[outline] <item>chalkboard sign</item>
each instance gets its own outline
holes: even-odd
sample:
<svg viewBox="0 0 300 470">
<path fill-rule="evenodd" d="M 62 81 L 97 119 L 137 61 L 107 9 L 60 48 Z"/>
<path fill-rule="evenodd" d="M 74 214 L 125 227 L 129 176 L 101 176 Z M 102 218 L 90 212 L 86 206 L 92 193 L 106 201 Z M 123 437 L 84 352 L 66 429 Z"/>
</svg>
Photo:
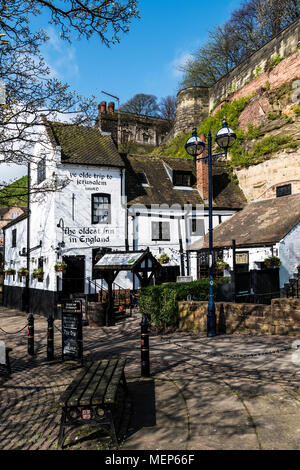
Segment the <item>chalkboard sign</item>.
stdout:
<svg viewBox="0 0 300 470">
<path fill-rule="evenodd" d="M 62 302 L 62 359 L 66 358 L 80 360 L 82 359 L 83 350 L 82 331 L 82 300 L 68 300 Z"/>
</svg>

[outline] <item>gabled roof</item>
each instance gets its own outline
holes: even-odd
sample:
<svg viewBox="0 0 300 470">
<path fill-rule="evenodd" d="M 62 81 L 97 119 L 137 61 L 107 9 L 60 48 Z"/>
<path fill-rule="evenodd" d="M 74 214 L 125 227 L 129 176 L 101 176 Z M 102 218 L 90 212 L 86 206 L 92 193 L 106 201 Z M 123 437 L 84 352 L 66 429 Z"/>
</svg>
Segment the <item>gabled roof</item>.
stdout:
<svg viewBox="0 0 300 470">
<path fill-rule="evenodd" d="M 3 227 L 2 226 L 2 230 L 5 230 L 21 221 L 25 219 L 27 219 L 28 215 L 28 211 L 27 207 L 26 210 L 24 207 L 24 214 L 22 214 L 18 217 L 14 219 Z"/>
<path fill-rule="evenodd" d="M 213 243 L 214 247 L 227 247 L 232 246 L 232 240 L 236 240 L 236 247 L 244 247 L 272 245 L 282 240 L 296 225 L 300 223 L 300 194 L 258 201 L 250 203 L 241 211 L 232 216 L 232 217 L 218 226 L 213 231 Z M 208 235 L 206 235 L 202 241 L 200 240 L 194 243 L 190 246 L 190 250 L 196 249 L 208 248 Z"/>
<path fill-rule="evenodd" d="M 11 206 L 1 206 L 0 209 L 0 219 L 7 214 L 10 210 L 15 209 L 20 209 L 24 212 L 27 208 L 23 206 L 18 206 L 15 205 Z"/>
<path fill-rule="evenodd" d="M 124 167 L 123 161 L 111 137 L 112 136 L 103 136 L 97 128 L 50 121 L 43 118 L 50 140 L 54 146 L 60 146 L 62 155 L 62 163 L 78 164 L 85 165 L 96 165 L 118 167 Z"/>
<path fill-rule="evenodd" d="M 170 205 L 177 204 L 184 206 L 184 204 L 190 204 L 195 207 L 197 205 L 205 205 L 196 187 L 196 171 L 192 159 L 180 158 L 172 158 L 153 156 L 146 156 L 129 155 L 123 156 L 126 169 L 126 192 L 129 205 L 138 204 L 142 204 L 146 206 L 153 204 L 166 204 Z M 240 209 L 246 205 L 246 199 L 239 187 L 231 181 L 228 175 L 224 164 L 216 163 L 213 168 L 213 189 L 214 209 Z M 166 170 L 165 166 L 169 167 L 171 171 L 177 171 L 190 172 L 194 178 L 194 184 L 192 189 L 174 189 L 173 184 Z M 148 187 L 140 185 L 136 174 L 142 172 L 145 174 L 150 186 Z"/>
</svg>

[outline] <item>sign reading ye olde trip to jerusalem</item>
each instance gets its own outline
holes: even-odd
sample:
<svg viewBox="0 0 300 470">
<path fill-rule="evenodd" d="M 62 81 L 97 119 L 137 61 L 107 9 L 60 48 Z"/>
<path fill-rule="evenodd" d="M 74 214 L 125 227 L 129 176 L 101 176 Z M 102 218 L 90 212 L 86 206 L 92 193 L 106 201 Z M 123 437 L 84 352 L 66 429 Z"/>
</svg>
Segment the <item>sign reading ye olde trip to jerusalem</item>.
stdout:
<svg viewBox="0 0 300 470">
<path fill-rule="evenodd" d="M 108 174 L 100 173 L 99 174 L 91 171 L 78 171 L 74 170 L 69 172 L 69 176 L 72 181 L 75 180 L 77 185 L 83 188 L 88 191 L 93 191 L 97 192 L 101 188 L 105 187 L 113 178 L 113 176 Z"/>
<path fill-rule="evenodd" d="M 110 236 L 115 234 L 115 229 L 106 226 L 98 227 L 65 227 L 64 231 L 65 235 L 69 237 L 69 244 L 76 244 L 81 243 L 88 244 L 106 244 L 110 243 Z M 69 172 L 69 176 L 72 182 L 76 184 L 79 188 L 88 191 L 98 192 L 105 187 L 106 191 L 108 185 L 113 179 L 113 175 L 106 172 L 96 173 L 93 171 L 74 170 Z"/>
</svg>

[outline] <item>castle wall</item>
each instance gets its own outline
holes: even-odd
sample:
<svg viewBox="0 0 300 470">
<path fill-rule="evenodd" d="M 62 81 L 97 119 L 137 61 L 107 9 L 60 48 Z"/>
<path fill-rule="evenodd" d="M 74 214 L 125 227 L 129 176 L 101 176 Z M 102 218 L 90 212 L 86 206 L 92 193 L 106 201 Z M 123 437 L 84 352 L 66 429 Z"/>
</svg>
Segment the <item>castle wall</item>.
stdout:
<svg viewBox="0 0 300 470">
<path fill-rule="evenodd" d="M 286 28 L 277 36 L 266 44 L 261 48 L 240 64 L 233 70 L 223 77 L 210 88 L 209 110 L 211 111 L 218 102 L 222 101 L 222 98 L 226 97 L 233 92 L 239 90 L 247 84 L 261 73 L 267 72 L 268 66 L 272 61 L 272 57 L 277 54 L 281 57 L 286 57 L 296 52 L 299 46 L 300 36 L 300 18 L 299 20 Z"/>
<path fill-rule="evenodd" d="M 189 132 L 208 116 L 209 110 L 209 88 L 205 87 L 192 87 L 179 91 L 177 97 L 177 105 L 175 122 L 174 129 L 174 137 L 183 132 Z"/>
<path fill-rule="evenodd" d="M 244 61 L 233 70 L 223 77 L 210 88 L 202 87 L 192 87 L 181 90 L 177 96 L 177 109 L 175 122 L 173 132 L 170 133 L 169 138 L 172 138 L 183 132 L 191 132 L 193 128 L 204 120 L 214 108 L 226 98 L 237 99 L 242 96 L 248 96 L 260 87 L 264 86 L 267 80 L 272 88 L 276 88 L 286 81 L 300 77 L 299 58 L 299 52 L 297 53 L 300 43 L 300 19 L 283 30 L 280 34 L 270 41 Z M 274 71 L 269 68 L 275 55 L 276 53 L 282 58 L 289 58 L 279 64 Z"/>
</svg>

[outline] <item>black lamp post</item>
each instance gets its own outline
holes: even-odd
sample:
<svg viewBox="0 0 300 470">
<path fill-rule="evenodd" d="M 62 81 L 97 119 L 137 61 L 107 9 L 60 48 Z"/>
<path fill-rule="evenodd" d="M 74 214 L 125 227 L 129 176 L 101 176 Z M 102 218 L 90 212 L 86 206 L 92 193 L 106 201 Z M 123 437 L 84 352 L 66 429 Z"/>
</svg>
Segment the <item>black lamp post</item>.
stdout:
<svg viewBox="0 0 300 470">
<path fill-rule="evenodd" d="M 208 167 L 209 173 L 208 177 L 209 181 L 209 297 L 207 319 L 207 336 L 212 337 L 216 336 L 216 323 L 215 306 L 213 290 L 213 215 L 212 206 L 213 202 L 212 173 L 212 161 L 222 156 L 227 156 L 227 151 L 234 143 L 236 139 L 235 133 L 229 128 L 225 118 L 224 117 L 222 128 L 217 133 L 215 139 L 217 143 L 224 151 L 220 153 L 212 155 L 212 138 L 211 131 L 209 131 L 208 138 L 208 155 L 200 158 L 199 157 L 203 152 L 205 148 L 205 144 L 197 135 L 196 129 L 194 129 L 192 136 L 187 142 L 185 146 L 187 153 L 193 157 L 195 166 L 197 161 L 202 160 L 208 161 Z"/>
</svg>

